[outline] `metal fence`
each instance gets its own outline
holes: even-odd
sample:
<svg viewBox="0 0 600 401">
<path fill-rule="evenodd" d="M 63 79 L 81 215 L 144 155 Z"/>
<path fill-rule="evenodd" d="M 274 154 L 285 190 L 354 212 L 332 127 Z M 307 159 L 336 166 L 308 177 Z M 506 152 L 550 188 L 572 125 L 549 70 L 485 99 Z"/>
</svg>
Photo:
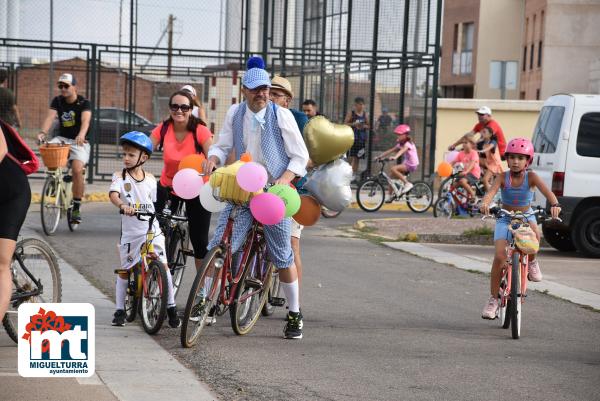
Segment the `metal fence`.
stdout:
<svg viewBox="0 0 600 401">
<path fill-rule="evenodd" d="M 117 140 L 121 133 L 131 129 L 149 131 L 168 115 L 167 100 L 174 91 L 187 84 L 194 86 L 207 112 L 207 123 L 213 133 L 218 134 L 229 106 L 242 100 L 240 81 L 245 69 L 245 61 L 251 54 L 262 54 L 270 73 L 285 76 L 291 82 L 295 96 L 292 107 L 298 108 L 305 99 L 314 99 L 323 114 L 335 122 L 342 122 L 358 96 L 365 98 L 372 129 L 368 137 L 366 155 L 359 168 L 366 172 L 372 170 L 372 157 L 393 145 L 395 138 L 392 131 L 396 123 L 411 124 L 421 161 L 420 177 L 427 178 L 433 172 L 441 0 L 259 0 L 230 0 L 221 8 L 225 17 L 219 20 L 219 45 L 217 49 L 205 50 L 139 45 L 135 33 L 142 17 L 136 12 L 137 0 L 130 0 L 130 30 L 133 40 L 127 45 L 0 38 L 0 66 L 9 69 L 9 87 L 13 89 L 22 115 L 24 136 L 34 138 L 47 111 L 50 97 L 56 95 L 56 82 L 60 73 L 71 72 L 78 78 L 78 91 L 92 102 L 93 120 L 89 137 L 94 146 L 87 180 L 106 180 L 121 167 Z M 160 174 L 160 161 L 156 160 L 148 165 L 153 173 Z"/>
</svg>

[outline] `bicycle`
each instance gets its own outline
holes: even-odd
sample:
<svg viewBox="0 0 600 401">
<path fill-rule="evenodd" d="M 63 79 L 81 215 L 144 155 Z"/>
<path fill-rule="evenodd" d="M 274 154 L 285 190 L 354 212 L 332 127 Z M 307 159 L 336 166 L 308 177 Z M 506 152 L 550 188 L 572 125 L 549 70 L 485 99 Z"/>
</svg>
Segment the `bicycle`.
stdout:
<svg viewBox="0 0 600 401">
<path fill-rule="evenodd" d="M 386 199 L 386 186 L 391 187 L 393 192 L 391 201 L 406 198 L 406 203 L 411 210 L 416 213 L 422 213 L 428 210 L 433 201 L 433 191 L 430 185 L 423 181 L 413 181 L 413 187 L 408 191 L 403 193 L 403 185 L 397 183 L 384 171 L 385 165 L 391 159 L 377 160 L 382 165 L 378 174 L 367 178 L 359 184 L 356 192 L 357 202 L 361 209 L 367 212 L 374 212 L 380 209 L 383 205 Z"/>
<path fill-rule="evenodd" d="M 229 310 L 232 329 L 238 335 L 244 335 L 250 332 L 260 316 L 269 297 L 274 266 L 267 258 L 266 242 L 261 224 L 254 220 L 243 245 L 234 255 L 232 251 L 233 224 L 237 214 L 249 203 L 248 194 L 237 187 L 232 191 L 225 190 L 226 185 L 235 185 L 235 176 L 217 172 L 212 174 L 223 174 L 223 183 L 220 188 L 215 188 L 213 194 L 217 199 L 233 204 L 223 235 L 219 244 L 211 250 L 204 260 L 202 267 L 197 273 L 189 294 L 183 318 L 180 339 L 183 347 L 190 348 L 196 344 L 211 311 L 218 316 Z M 282 299 L 273 297 L 274 292 L 270 298 L 274 305 L 282 305 Z M 229 193 L 228 197 L 220 196 L 221 193 Z"/>
<path fill-rule="evenodd" d="M 529 255 L 520 251 L 513 236 L 507 247 L 507 259 L 502 269 L 499 296 L 499 304 L 497 318 L 499 318 L 502 328 L 507 329 L 511 327 L 512 339 L 519 339 L 521 335 L 522 309 L 523 300 L 527 295 L 527 280 L 529 264 Z M 524 224 L 528 224 L 527 218 L 533 216 L 538 216 L 546 221 L 551 220 L 548 216 L 545 210 L 539 207 L 532 212 L 516 212 L 510 211 L 496 207 L 490 209 L 490 216 L 484 216 L 482 220 L 491 217 L 498 219 L 505 217 L 511 217 L 510 225 L 512 230 L 516 230 Z"/>
<path fill-rule="evenodd" d="M 468 193 L 458 182 L 461 178 L 465 178 L 461 174 L 463 166 L 460 163 L 454 166 L 453 174 L 442 182 L 439 191 L 439 196 L 434 205 L 433 211 L 434 217 L 442 217 L 451 218 L 458 215 L 468 213 L 471 217 L 479 213 L 479 206 L 476 204 L 469 204 L 468 199 Z M 471 185 L 475 192 L 477 197 L 482 198 L 485 194 L 483 186 L 479 181 L 475 185 Z"/>
<path fill-rule="evenodd" d="M 41 220 L 44 233 L 49 236 L 55 233 L 61 218 L 66 216 L 69 229 L 72 232 L 78 228 L 79 224 L 72 219 L 73 202 L 72 189 L 72 179 L 70 163 L 67 162 L 70 146 L 69 144 L 49 144 L 45 143 L 40 146 L 40 153 L 44 161 L 46 168 L 46 178 L 43 186 L 41 198 Z"/>
<path fill-rule="evenodd" d="M 169 270 L 172 277 L 174 297 L 176 297 L 182 282 L 188 256 L 195 256 L 190 247 L 189 228 L 185 210 L 185 203 L 180 201 L 175 210 L 171 210 L 171 200 L 168 199 L 161 213 L 157 215 L 162 231 L 165 237 L 165 244 Z"/>
<path fill-rule="evenodd" d="M 60 303 L 62 296 L 62 286 L 61 275 L 57 258 L 49 245 L 39 239 L 27 238 L 17 242 L 10 266 L 13 286 L 9 307 L 2 321 L 4 327 L 10 338 L 16 343 L 18 342 L 18 307 L 25 302 L 38 303 Z"/>
<path fill-rule="evenodd" d="M 168 281 L 166 268 L 156 257 L 153 242 L 155 235 L 152 225 L 157 214 L 149 212 L 136 211 L 136 217 L 142 221 L 147 219 L 149 226 L 144 244 L 140 247 L 140 261 L 130 269 L 114 269 L 115 274 L 128 274 L 128 283 L 125 301 L 125 308 L 126 320 L 130 322 L 134 321 L 137 313 L 140 312 L 144 329 L 148 334 L 156 334 L 161 328 L 167 313 Z M 120 214 L 124 214 L 121 209 Z"/>
</svg>

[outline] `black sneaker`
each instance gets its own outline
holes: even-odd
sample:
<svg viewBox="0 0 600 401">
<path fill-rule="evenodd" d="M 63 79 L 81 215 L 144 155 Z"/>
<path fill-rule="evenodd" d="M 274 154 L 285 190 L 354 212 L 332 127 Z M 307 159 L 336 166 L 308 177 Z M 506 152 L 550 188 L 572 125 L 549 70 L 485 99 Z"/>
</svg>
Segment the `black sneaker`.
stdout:
<svg viewBox="0 0 600 401">
<path fill-rule="evenodd" d="M 287 317 L 287 321 L 286 325 L 284 329 L 284 338 L 289 339 L 302 339 L 302 331 L 303 325 L 302 318 L 300 313 L 289 312 Z"/>
<path fill-rule="evenodd" d="M 112 323 L 113 326 L 124 326 L 125 324 L 126 314 L 124 310 L 122 309 L 117 309 L 114 314 L 114 317 Z"/>
<path fill-rule="evenodd" d="M 168 320 L 169 326 L 173 328 L 177 328 L 181 326 L 181 321 L 177 314 L 176 306 L 172 306 L 167 308 Z"/>
</svg>

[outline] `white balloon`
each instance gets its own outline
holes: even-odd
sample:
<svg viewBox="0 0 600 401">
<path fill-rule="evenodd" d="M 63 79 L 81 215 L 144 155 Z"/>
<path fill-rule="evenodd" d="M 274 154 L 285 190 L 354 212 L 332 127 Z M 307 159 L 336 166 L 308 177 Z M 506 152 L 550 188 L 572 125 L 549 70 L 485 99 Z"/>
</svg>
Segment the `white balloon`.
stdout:
<svg viewBox="0 0 600 401">
<path fill-rule="evenodd" d="M 215 213 L 222 211 L 227 205 L 225 202 L 221 202 L 214 198 L 213 193 L 213 189 L 211 185 L 207 182 L 201 187 L 199 198 L 200 198 L 200 202 L 205 209 L 210 212 Z"/>
<path fill-rule="evenodd" d="M 339 159 L 318 167 L 316 171 L 309 177 L 303 188 L 313 195 L 319 202 L 330 210 L 339 212 L 351 204 L 352 196 L 352 192 L 350 187 L 350 183 L 352 176 L 352 169 L 350 165 L 343 160 Z"/>
</svg>

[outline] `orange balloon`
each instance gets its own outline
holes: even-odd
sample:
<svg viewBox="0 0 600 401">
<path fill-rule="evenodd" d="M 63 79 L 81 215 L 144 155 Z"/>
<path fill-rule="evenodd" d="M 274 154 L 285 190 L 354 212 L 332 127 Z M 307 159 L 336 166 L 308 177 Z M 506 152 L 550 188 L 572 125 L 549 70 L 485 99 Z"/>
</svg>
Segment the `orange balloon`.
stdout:
<svg viewBox="0 0 600 401">
<path fill-rule="evenodd" d="M 319 219 L 321 215 L 321 207 L 319 203 L 311 196 L 305 195 L 300 196 L 301 203 L 300 208 L 297 213 L 292 218 L 298 223 L 305 226 L 311 226 L 315 224 Z"/>
<path fill-rule="evenodd" d="M 251 162 L 252 160 L 252 156 L 248 153 L 246 152 L 241 155 L 240 160 L 244 162 Z"/>
<path fill-rule="evenodd" d="M 195 170 L 200 173 L 202 173 L 202 163 L 205 159 L 204 154 L 191 154 L 184 157 L 180 162 L 178 167 L 178 171 L 185 168 L 191 168 Z"/>
<path fill-rule="evenodd" d="M 447 162 L 443 162 L 439 164 L 437 168 L 437 172 L 440 177 L 449 177 L 452 173 L 452 165 Z"/>
</svg>

